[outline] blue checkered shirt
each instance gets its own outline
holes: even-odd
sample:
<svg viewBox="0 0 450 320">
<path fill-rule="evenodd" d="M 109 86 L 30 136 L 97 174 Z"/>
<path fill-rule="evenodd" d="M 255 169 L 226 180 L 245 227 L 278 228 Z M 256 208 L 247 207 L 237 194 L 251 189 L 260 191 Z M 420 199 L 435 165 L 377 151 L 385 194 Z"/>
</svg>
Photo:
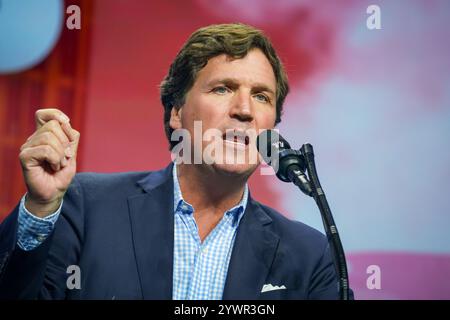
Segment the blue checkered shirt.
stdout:
<svg viewBox="0 0 450 320">
<path fill-rule="evenodd" d="M 26 195 L 24 195 L 21 200 L 19 208 L 18 224 L 17 239 L 17 245 L 23 250 L 27 251 L 32 250 L 41 244 L 48 236 L 52 231 L 60 213 L 62 205 L 62 203 L 56 212 L 44 218 L 40 218 L 36 216 L 31 213 L 26 209 L 24 204 Z"/>
<path fill-rule="evenodd" d="M 200 239 L 197 226 L 193 215 L 194 211 L 193 207 L 183 199 L 178 181 L 176 165 L 174 164 L 173 169 L 175 229 L 173 284 L 173 300 L 218 300 L 222 298 L 225 283 L 230 259 L 238 225 L 247 205 L 248 195 L 248 188 L 246 184 L 242 199 L 240 203 L 226 212 L 216 226 L 207 236 L 202 243 Z"/>
<path fill-rule="evenodd" d="M 176 165 L 174 163 L 173 170 L 174 200 L 174 233 L 173 300 L 193 299 L 198 300 L 218 300 L 222 298 L 229 263 L 236 234 L 237 228 L 246 208 L 248 197 L 248 187 L 246 184 L 243 196 L 239 204 L 225 212 L 221 220 L 205 239 L 201 242 L 195 220 L 193 216 L 194 209 L 190 204 L 184 201 L 178 181 Z M 41 244 L 52 231 L 60 213 L 62 204 L 56 212 L 45 218 L 39 218 L 30 213 L 24 206 L 25 195 L 21 201 L 19 208 L 17 245 L 24 250 L 32 250 Z"/>
</svg>

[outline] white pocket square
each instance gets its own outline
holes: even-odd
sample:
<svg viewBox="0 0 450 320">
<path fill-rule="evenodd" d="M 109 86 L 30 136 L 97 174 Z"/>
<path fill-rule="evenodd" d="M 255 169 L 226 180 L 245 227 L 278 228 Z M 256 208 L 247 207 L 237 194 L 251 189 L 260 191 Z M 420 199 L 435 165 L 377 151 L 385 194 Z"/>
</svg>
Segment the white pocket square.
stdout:
<svg viewBox="0 0 450 320">
<path fill-rule="evenodd" d="M 271 291 L 278 290 L 282 290 L 287 289 L 284 285 L 280 286 L 274 286 L 271 284 L 264 284 L 263 289 L 262 287 L 261 293 Z"/>
</svg>

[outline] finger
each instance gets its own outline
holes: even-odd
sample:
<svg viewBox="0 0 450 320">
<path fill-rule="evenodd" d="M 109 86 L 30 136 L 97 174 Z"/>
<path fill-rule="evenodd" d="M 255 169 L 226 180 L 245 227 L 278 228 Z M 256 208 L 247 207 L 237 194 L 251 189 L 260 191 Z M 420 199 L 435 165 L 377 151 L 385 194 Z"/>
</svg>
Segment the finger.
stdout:
<svg viewBox="0 0 450 320">
<path fill-rule="evenodd" d="M 70 142 L 69 138 L 66 134 L 62 128 L 60 123 L 58 121 L 54 120 L 50 120 L 37 130 L 36 134 L 39 134 L 43 132 L 52 132 L 66 149 L 69 145 L 69 141 Z"/>
<path fill-rule="evenodd" d="M 61 123 L 61 128 L 62 128 L 64 132 L 71 142 L 76 140 L 76 139 L 78 135 L 76 130 L 71 127 L 70 123 L 63 123 L 62 125 Z"/>
<path fill-rule="evenodd" d="M 62 125 L 62 126 L 64 130 L 69 137 L 70 141 L 69 147 L 73 157 L 77 155 L 78 146 L 79 144 L 80 134 L 77 130 L 70 128 L 70 125 L 66 124 Z"/>
<path fill-rule="evenodd" d="M 21 148 L 21 150 L 26 148 L 35 147 L 41 145 L 48 145 L 52 147 L 58 154 L 61 159 L 61 166 L 64 167 L 67 165 L 67 161 L 65 151 L 65 147 L 61 143 L 57 137 L 51 131 L 47 131 L 36 135 L 35 137 L 24 144 Z"/>
<path fill-rule="evenodd" d="M 56 151 L 52 147 L 48 145 L 42 145 L 23 149 L 20 154 L 19 157 L 21 161 L 22 165 L 26 170 L 29 166 L 42 165 L 42 163 L 47 163 L 51 167 L 53 171 L 58 172 L 61 168 L 60 161 L 60 157 Z"/>
<path fill-rule="evenodd" d="M 36 111 L 35 116 L 36 127 L 37 129 L 41 128 L 44 124 L 52 120 L 58 121 L 60 123 L 66 123 L 70 122 L 70 121 L 69 117 L 59 110 L 58 109 L 54 109 L 48 108 L 50 109 L 40 109 Z"/>
</svg>

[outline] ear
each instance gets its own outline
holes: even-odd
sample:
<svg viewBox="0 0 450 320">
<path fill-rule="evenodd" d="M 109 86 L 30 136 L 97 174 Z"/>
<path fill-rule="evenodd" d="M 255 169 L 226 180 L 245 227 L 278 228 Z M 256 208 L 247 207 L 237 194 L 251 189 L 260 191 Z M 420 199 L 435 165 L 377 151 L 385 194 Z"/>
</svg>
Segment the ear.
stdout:
<svg viewBox="0 0 450 320">
<path fill-rule="evenodd" d="M 170 120 L 169 123 L 170 127 L 175 130 L 178 129 L 182 128 L 182 123 L 181 118 L 182 108 L 181 106 L 178 110 L 176 107 L 172 107 Z"/>
</svg>

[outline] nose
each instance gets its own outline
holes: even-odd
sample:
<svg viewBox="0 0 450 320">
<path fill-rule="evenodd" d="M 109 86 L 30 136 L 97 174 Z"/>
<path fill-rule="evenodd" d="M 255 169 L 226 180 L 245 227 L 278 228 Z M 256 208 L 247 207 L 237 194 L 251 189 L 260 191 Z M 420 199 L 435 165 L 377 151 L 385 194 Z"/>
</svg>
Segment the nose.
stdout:
<svg viewBox="0 0 450 320">
<path fill-rule="evenodd" d="M 243 122 L 252 122 L 254 117 L 253 113 L 253 109 L 250 92 L 246 92 L 244 91 L 238 90 L 233 100 L 232 105 L 230 110 L 230 114 L 231 118 L 236 119 Z"/>
</svg>

